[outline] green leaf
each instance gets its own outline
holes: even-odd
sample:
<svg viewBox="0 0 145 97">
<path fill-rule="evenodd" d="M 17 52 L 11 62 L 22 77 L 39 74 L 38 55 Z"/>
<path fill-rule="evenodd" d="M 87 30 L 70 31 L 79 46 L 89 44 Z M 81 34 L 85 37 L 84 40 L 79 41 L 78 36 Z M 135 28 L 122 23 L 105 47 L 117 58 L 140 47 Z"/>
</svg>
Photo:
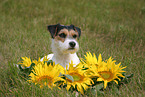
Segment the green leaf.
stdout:
<svg viewBox="0 0 145 97">
<path fill-rule="evenodd" d="M 35 63 L 32 63 L 29 68 L 30 68 L 31 71 L 33 68 L 34 65 L 35 67 Z"/>
<path fill-rule="evenodd" d="M 65 75 L 64 73 L 64 76 L 73 82 L 74 82 L 74 80 L 72 76 L 70 75 Z"/>
<path fill-rule="evenodd" d="M 104 87 L 103 84 L 104 83 L 101 83 L 96 85 L 96 90 L 98 91 Z"/>
<path fill-rule="evenodd" d="M 22 70 L 23 72 L 23 67 L 22 69 L 21 65 L 18 65 L 18 66 L 21 72 Z"/>
<path fill-rule="evenodd" d="M 28 78 L 30 73 L 32 72 L 33 66 L 36 64 L 32 63 L 29 67 L 22 68 L 21 64 L 20 66 L 19 64 L 19 75 L 20 75 L 25 78 Z"/>
<path fill-rule="evenodd" d="M 91 87 L 89 91 L 87 92 L 90 93 L 91 91 L 93 97 L 94 96 L 96 95 L 96 89 L 92 87 Z"/>
<path fill-rule="evenodd" d="M 47 62 L 47 65 L 51 65 L 49 64 L 53 65 L 53 61 L 52 60 L 46 61 L 44 62 Z"/>
</svg>

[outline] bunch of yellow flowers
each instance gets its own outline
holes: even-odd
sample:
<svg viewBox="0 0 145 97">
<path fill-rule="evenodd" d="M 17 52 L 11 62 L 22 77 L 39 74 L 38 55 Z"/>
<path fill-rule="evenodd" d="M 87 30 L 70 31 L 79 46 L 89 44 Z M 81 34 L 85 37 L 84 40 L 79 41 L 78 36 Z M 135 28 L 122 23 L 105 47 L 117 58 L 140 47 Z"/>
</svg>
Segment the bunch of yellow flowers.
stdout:
<svg viewBox="0 0 145 97">
<path fill-rule="evenodd" d="M 82 94 L 84 94 L 84 90 L 85 91 L 93 85 L 95 85 L 95 82 L 101 82 L 104 84 L 104 88 L 106 88 L 108 83 L 113 81 L 118 84 L 118 81 L 122 80 L 119 78 L 123 78 L 125 77 L 122 73 L 126 71 L 122 70 L 127 67 L 121 67 L 121 63 L 117 64 L 116 65 L 116 61 L 111 58 L 111 57 L 105 61 L 102 60 L 102 57 L 100 53 L 98 57 L 98 59 L 95 54 L 91 54 L 90 52 L 87 52 L 84 59 L 82 59 L 80 63 L 75 67 L 74 66 L 73 62 L 72 61 L 69 65 L 69 68 L 66 67 L 66 69 L 64 68 L 60 65 L 50 61 L 45 57 L 44 57 L 43 61 L 40 61 L 40 57 L 38 60 L 31 60 L 31 59 L 26 57 L 22 57 L 23 62 L 22 60 L 19 64 L 21 68 L 21 70 L 29 69 L 31 66 L 31 70 L 29 70 L 29 73 L 28 82 L 33 83 L 40 85 L 41 88 L 43 88 L 43 86 L 47 86 L 50 88 L 57 87 L 59 88 L 64 87 L 69 91 L 77 91 L 81 93 Z M 96 79 L 94 82 L 93 78 L 97 78 Z"/>
</svg>

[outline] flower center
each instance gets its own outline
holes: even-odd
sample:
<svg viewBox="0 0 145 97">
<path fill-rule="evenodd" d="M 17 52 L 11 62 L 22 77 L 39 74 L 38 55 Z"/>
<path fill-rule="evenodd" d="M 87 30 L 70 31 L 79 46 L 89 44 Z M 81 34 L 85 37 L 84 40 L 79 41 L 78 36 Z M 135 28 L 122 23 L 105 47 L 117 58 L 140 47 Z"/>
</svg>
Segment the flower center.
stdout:
<svg viewBox="0 0 145 97">
<path fill-rule="evenodd" d="M 72 76 L 74 80 L 74 82 L 78 82 L 83 80 L 84 77 L 81 75 L 77 73 L 70 73 L 71 77 Z M 71 82 L 72 82 L 72 81 L 71 80 Z"/>
<path fill-rule="evenodd" d="M 109 80 L 113 78 L 113 73 L 109 71 L 103 71 L 99 72 L 100 76 L 105 80 Z"/>
<path fill-rule="evenodd" d="M 71 76 L 73 77 L 74 81 L 79 81 L 80 80 L 80 76 L 76 75 Z"/>
<path fill-rule="evenodd" d="M 45 75 L 46 76 L 39 77 L 37 80 L 37 81 L 40 85 L 44 85 L 42 84 L 46 85 L 50 85 L 51 87 L 52 83 L 52 79 L 53 81 L 52 77 Z"/>
</svg>

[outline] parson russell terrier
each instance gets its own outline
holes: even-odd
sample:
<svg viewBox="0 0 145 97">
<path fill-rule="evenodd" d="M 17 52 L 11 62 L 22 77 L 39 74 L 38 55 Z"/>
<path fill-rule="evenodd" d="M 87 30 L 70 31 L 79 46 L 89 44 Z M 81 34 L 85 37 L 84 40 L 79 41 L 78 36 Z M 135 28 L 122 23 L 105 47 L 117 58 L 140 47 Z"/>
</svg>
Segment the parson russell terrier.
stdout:
<svg viewBox="0 0 145 97">
<path fill-rule="evenodd" d="M 51 47 L 52 49 L 53 54 L 46 55 L 48 59 L 53 61 L 54 62 L 56 63 L 54 64 L 59 64 L 65 68 L 67 64 L 69 68 L 69 64 L 72 60 L 74 62 L 72 63 L 78 65 L 80 61 L 76 53 L 79 49 L 79 45 L 77 41 L 79 38 L 81 34 L 81 29 L 77 27 L 73 26 L 75 25 L 66 26 L 58 24 L 54 25 L 50 25 L 49 24 L 48 29 L 51 35 L 52 41 Z M 43 59 L 42 57 L 41 62 Z"/>
</svg>

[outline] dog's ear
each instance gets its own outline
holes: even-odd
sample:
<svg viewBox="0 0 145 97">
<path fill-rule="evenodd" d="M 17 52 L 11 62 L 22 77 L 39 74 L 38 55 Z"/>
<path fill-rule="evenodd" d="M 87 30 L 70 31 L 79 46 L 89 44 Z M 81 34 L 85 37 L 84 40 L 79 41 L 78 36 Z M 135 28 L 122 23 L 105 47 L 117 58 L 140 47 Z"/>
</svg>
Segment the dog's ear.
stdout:
<svg viewBox="0 0 145 97">
<path fill-rule="evenodd" d="M 54 38 L 56 36 L 57 32 L 58 29 L 57 29 L 60 25 L 61 24 L 58 24 L 54 25 L 50 25 L 47 27 L 50 33 L 52 38 Z"/>
<path fill-rule="evenodd" d="M 77 32 L 78 32 L 79 38 L 81 35 L 81 29 L 77 27 L 75 27 L 75 26 L 71 24 L 70 26 L 74 28 L 73 29 Z"/>
<path fill-rule="evenodd" d="M 77 31 L 79 35 L 80 38 L 81 35 L 81 29 L 77 27 L 74 28 L 77 30 Z"/>
</svg>

